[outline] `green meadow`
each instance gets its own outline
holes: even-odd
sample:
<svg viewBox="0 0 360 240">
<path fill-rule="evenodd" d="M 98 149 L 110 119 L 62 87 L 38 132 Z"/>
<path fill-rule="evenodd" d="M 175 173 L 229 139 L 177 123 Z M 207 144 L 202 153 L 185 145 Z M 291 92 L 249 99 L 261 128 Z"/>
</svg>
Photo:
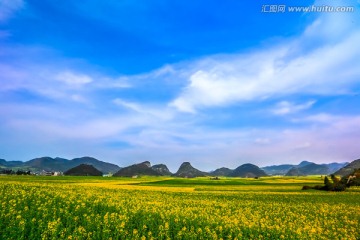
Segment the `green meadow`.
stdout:
<svg viewBox="0 0 360 240">
<path fill-rule="evenodd" d="M 313 186 L 323 184 L 322 176 L 296 177 L 263 177 L 258 179 L 236 178 L 222 178 L 214 181 L 207 177 L 190 179 L 167 177 L 145 177 L 135 178 L 97 177 L 7 176 L 0 176 L 0 239 L 359 239 L 360 235 L 360 188 L 352 187 L 343 192 L 329 192 L 312 190 L 306 191 L 301 190 L 303 185 Z"/>
</svg>

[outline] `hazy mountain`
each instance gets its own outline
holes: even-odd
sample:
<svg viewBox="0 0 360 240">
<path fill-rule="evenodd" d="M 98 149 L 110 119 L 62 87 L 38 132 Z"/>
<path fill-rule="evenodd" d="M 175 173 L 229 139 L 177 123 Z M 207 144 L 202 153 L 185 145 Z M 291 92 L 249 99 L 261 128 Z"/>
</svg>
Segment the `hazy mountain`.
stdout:
<svg viewBox="0 0 360 240">
<path fill-rule="evenodd" d="M 326 175 L 331 173 L 329 167 L 325 164 L 321 164 L 321 165 L 313 163 L 311 163 L 301 167 L 295 167 L 289 170 L 287 174 L 286 172 L 286 176 L 297 176 L 316 175 Z"/>
<path fill-rule="evenodd" d="M 339 170 L 349 164 L 349 162 L 344 162 L 342 163 L 333 163 L 325 164 L 329 167 L 330 173 L 333 173 Z"/>
<path fill-rule="evenodd" d="M 50 171 L 59 171 L 63 172 L 81 164 L 88 164 L 92 165 L 96 168 L 105 173 L 111 172 L 113 173 L 119 170 L 121 168 L 114 164 L 108 163 L 89 157 L 76 158 L 72 160 L 61 158 L 42 157 L 40 158 L 36 158 L 25 162 L 17 161 L 0 161 L 0 165 L 10 168 L 16 168 L 29 169 L 33 171 L 43 171 L 41 170 Z"/>
<path fill-rule="evenodd" d="M 149 161 L 146 161 L 141 163 L 132 165 L 121 169 L 112 176 L 123 177 L 130 177 L 138 175 L 139 175 L 160 176 L 161 174 L 157 171 L 151 168 L 151 165 Z"/>
<path fill-rule="evenodd" d="M 265 171 L 266 174 L 271 175 L 285 175 L 290 169 L 294 167 L 294 165 L 286 164 L 282 164 L 284 165 L 274 165 L 261 168 L 261 169 Z"/>
<path fill-rule="evenodd" d="M 261 168 L 261 169 L 265 171 L 266 174 L 271 175 L 285 175 L 293 168 L 300 168 L 310 164 L 312 164 L 312 162 L 307 161 L 303 161 L 298 164 L 299 165 L 288 164 L 276 165 L 268 166 Z M 294 172 L 293 170 L 292 172 Z M 298 172 L 297 170 L 296 172 Z"/>
<path fill-rule="evenodd" d="M 267 176 L 267 174 L 261 169 L 257 166 L 249 163 L 248 164 L 244 164 L 240 166 L 233 170 L 230 176 L 237 177 L 256 177 Z"/>
<path fill-rule="evenodd" d="M 9 168 L 19 166 L 23 164 L 23 162 L 19 161 L 7 161 L 4 159 L 0 159 L 0 167 Z"/>
<path fill-rule="evenodd" d="M 64 172 L 64 175 L 77 176 L 101 176 L 104 174 L 93 166 L 86 164 L 81 164 Z"/>
<path fill-rule="evenodd" d="M 178 170 L 173 176 L 189 178 L 198 177 L 202 177 L 207 175 L 207 173 L 201 171 L 193 167 L 192 166 L 189 162 L 185 162 L 183 163 L 182 163 Z"/>
<path fill-rule="evenodd" d="M 157 172 L 161 175 L 165 176 L 169 176 L 173 174 L 169 171 L 169 170 L 165 164 L 156 164 L 158 165 L 153 165 L 151 168 Z"/>
<path fill-rule="evenodd" d="M 348 168 L 345 163 L 316 164 L 308 161 L 303 161 L 297 165 L 285 164 L 281 165 L 267 166 L 262 168 L 263 172 L 258 170 L 256 165 L 249 164 L 253 166 L 241 166 L 234 170 L 225 167 L 217 169 L 215 171 L 208 173 L 203 172 L 192 167 L 190 163 L 186 162 L 181 165 L 177 173 L 173 176 L 181 176 L 188 177 L 212 175 L 213 176 L 260 176 L 265 174 L 272 175 L 287 175 L 291 176 L 306 175 L 323 175 L 335 172 L 337 174 L 342 175 L 350 174 L 354 168 L 351 164 Z M 0 168 L 17 169 L 36 171 L 66 171 L 81 164 L 93 165 L 95 168 L 104 173 L 117 173 L 121 168 L 117 165 L 101 161 L 91 157 L 73 158 L 75 159 L 70 160 L 62 158 L 40 157 L 25 162 L 19 161 L 7 161 L 3 159 L 0 159 Z M 145 163 L 135 164 L 126 168 L 121 172 L 119 174 L 130 176 L 137 175 L 169 175 L 173 174 L 169 170 L 166 165 L 162 164 L 151 166 L 149 162 L 143 162 Z M 336 172 L 342 167 L 345 169 L 340 172 Z M 245 167 L 250 169 L 247 173 Z M 146 167 L 142 165 L 142 164 L 149 165 Z"/>
<path fill-rule="evenodd" d="M 61 158 L 56 158 L 54 159 L 50 157 L 42 157 L 40 158 L 36 158 L 23 163 L 23 167 L 34 169 L 38 171 L 44 170 L 47 171 L 65 171 L 73 167 L 68 165 L 69 164 L 69 160 Z"/>
<path fill-rule="evenodd" d="M 305 161 L 301 161 L 303 162 L 299 162 L 301 163 L 296 166 L 298 167 L 305 167 L 306 165 L 313 164 L 313 162 Z"/>
<path fill-rule="evenodd" d="M 358 160 L 355 160 L 345 166 L 334 173 L 335 175 L 346 176 L 354 172 L 355 170 L 360 169 L 360 159 L 356 159 Z"/>
<path fill-rule="evenodd" d="M 314 168 L 313 162 L 306 161 L 302 161 L 300 164 L 296 165 L 286 164 L 280 165 L 276 165 L 264 167 L 262 168 L 267 174 L 272 175 L 286 175 L 291 176 L 308 175 L 327 174 L 332 173 L 345 166 L 348 163 L 338 163 L 320 164 L 316 164 L 315 169 L 311 171 L 312 165 Z M 296 167 L 296 170 L 292 169 Z M 317 172 L 319 173 L 314 173 Z"/>
<path fill-rule="evenodd" d="M 220 168 L 219 168 L 214 171 L 210 172 L 209 174 L 213 176 L 230 176 L 233 171 L 234 170 L 224 167 Z"/>
<path fill-rule="evenodd" d="M 296 167 L 294 167 L 290 169 L 285 175 L 286 176 L 301 176 L 304 174 L 298 170 L 300 169 Z"/>
<path fill-rule="evenodd" d="M 114 164 L 101 161 L 91 157 L 83 157 L 81 158 L 77 158 L 70 160 L 68 166 L 69 168 L 74 167 L 81 164 L 86 164 L 93 165 L 95 168 L 104 173 L 114 173 L 121 169 L 120 167 Z"/>
</svg>

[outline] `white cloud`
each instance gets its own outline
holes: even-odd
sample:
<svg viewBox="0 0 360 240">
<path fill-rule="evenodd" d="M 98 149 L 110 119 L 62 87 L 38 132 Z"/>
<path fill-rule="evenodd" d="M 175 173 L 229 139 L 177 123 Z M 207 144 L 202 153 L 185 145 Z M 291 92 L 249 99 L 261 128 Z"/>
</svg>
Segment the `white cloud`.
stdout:
<svg viewBox="0 0 360 240">
<path fill-rule="evenodd" d="M 171 120 L 174 116 L 175 115 L 174 111 L 168 108 L 163 106 L 142 104 L 128 101 L 118 98 L 114 99 L 112 102 L 118 106 L 123 107 L 129 109 L 146 118 L 149 120 L 157 122 L 162 121 L 167 121 Z"/>
<path fill-rule="evenodd" d="M 271 97 L 286 96 L 294 94 L 311 94 L 330 95 L 345 94 L 351 92 L 351 87 L 360 82 L 360 33 L 359 28 L 346 22 L 343 18 L 347 18 L 342 15 L 328 14 L 334 17 L 321 16 L 315 23 L 305 30 L 304 34 L 279 46 L 275 46 L 247 54 L 216 56 L 190 63 L 188 85 L 183 88 L 179 96 L 169 104 L 180 111 L 194 113 L 200 108 L 224 106 L 238 102 L 262 100 Z M 335 20 L 347 23 L 346 33 L 338 34 L 332 33 L 328 29 Z M 322 34 L 325 30 L 329 38 L 324 38 Z"/>
<path fill-rule="evenodd" d="M 84 74 L 74 73 L 69 71 L 65 71 L 58 74 L 56 74 L 58 75 L 54 78 L 70 86 L 75 86 L 75 87 L 84 85 L 92 82 L 94 80 L 89 76 Z"/>
<path fill-rule="evenodd" d="M 197 129 L 193 126 L 185 127 L 178 126 L 170 129 L 169 126 L 155 128 L 145 129 L 139 134 L 130 136 L 126 139 L 135 147 L 130 152 L 136 155 L 140 153 L 153 161 L 161 162 L 163 161 L 175 168 L 184 160 L 195 162 L 201 166 L 203 170 L 212 170 L 218 167 L 226 166 L 231 168 L 236 167 L 244 163 L 251 162 L 263 166 L 284 163 L 298 163 L 303 160 L 307 160 L 319 163 L 349 161 L 358 158 L 358 149 L 357 145 L 360 140 L 360 131 L 358 127 L 360 123 L 359 116 L 337 116 L 335 121 L 330 124 L 323 124 L 312 127 L 279 129 L 268 128 L 254 129 L 241 128 L 228 130 L 224 129 Z M 125 157 L 129 152 L 123 154 Z"/>
<path fill-rule="evenodd" d="M 138 104 L 122 100 L 123 99 L 117 98 L 113 100 L 114 103 L 119 106 L 125 107 L 134 111 L 139 112 L 143 112 L 143 110 Z"/>
<path fill-rule="evenodd" d="M 233 168 L 250 161 L 255 164 L 268 165 L 283 163 L 297 163 L 304 159 L 317 162 L 344 161 L 349 161 L 357 157 L 360 138 L 360 116 L 339 116 L 325 113 L 307 117 L 301 120 L 309 124 L 300 128 L 294 127 L 283 127 L 275 129 L 273 127 L 224 129 L 214 128 L 198 125 L 187 118 L 183 119 L 174 112 L 170 120 L 152 114 L 153 108 L 141 104 L 118 99 L 115 103 L 130 110 L 126 113 L 117 113 L 113 111 L 110 115 L 92 115 L 86 109 L 61 107 L 54 109 L 50 106 L 41 106 L 28 104 L 20 105 L 0 105 L 0 112 L 7 112 L 2 121 L 5 131 L 9 131 L 7 142 L 2 142 L 6 146 L 24 136 L 31 136 L 38 145 L 37 150 L 41 151 L 41 142 L 45 146 L 56 144 L 75 155 L 92 154 L 102 154 L 110 161 L 122 160 L 119 164 L 123 165 L 125 160 L 130 164 L 144 159 L 159 163 L 164 162 L 175 170 L 182 161 L 190 161 L 201 166 L 201 170 L 212 170 L 218 167 L 225 166 Z M 124 149 L 109 148 L 103 144 L 110 141 L 120 141 L 126 143 L 132 147 Z M 79 147 L 83 143 L 87 146 Z"/>
<path fill-rule="evenodd" d="M 71 99 L 76 102 L 83 103 L 88 103 L 87 99 L 84 97 L 78 94 L 73 94 L 72 96 L 71 94 Z"/>
<path fill-rule="evenodd" d="M 278 103 L 274 109 L 272 109 L 272 113 L 276 115 L 285 115 L 294 113 L 311 108 L 315 102 L 316 101 L 309 101 L 305 103 L 301 104 L 296 104 L 286 101 L 282 101 Z"/>
<path fill-rule="evenodd" d="M 270 139 L 268 138 L 256 138 L 254 142 L 261 145 L 265 145 L 270 143 Z"/>
<path fill-rule="evenodd" d="M 103 89 L 122 88 L 130 88 L 133 86 L 129 83 L 129 79 L 130 78 L 122 76 L 124 77 L 117 77 L 113 78 L 109 77 L 97 77 L 97 81 L 93 84 L 95 88 Z"/>
<path fill-rule="evenodd" d="M 305 149 L 311 147 L 311 143 L 309 142 L 305 142 L 303 143 L 302 143 L 298 145 L 295 146 L 295 149 Z"/>
<path fill-rule="evenodd" d="M 340 117 L 338 116 L 333 115 L 325 113 L 318 113 L 318 114 L 307 116 L 303 118 L 297 119 L 293 119 L 293 122 L 304 122 L 321 123 L 330 123 L 336 121 L 338 121 Z"/>
</svg>

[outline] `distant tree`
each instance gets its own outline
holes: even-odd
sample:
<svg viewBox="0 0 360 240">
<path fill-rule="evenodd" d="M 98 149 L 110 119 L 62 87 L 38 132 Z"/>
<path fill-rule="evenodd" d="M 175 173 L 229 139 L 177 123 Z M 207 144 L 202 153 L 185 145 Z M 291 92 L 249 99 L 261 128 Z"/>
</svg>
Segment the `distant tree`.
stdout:
<svg viewBox="0 0 360 240">
<path fill-rule="evenodd" d="M 0 174 L 4 174 L 9 175 L 15 174 L 15 172 L 13 170 L 9 169 L 2 169 L 1 171 L 0 169 Z"/>
<path fill-rule="evenodd" d="M 333 184 L 332 184 L 327 176 L 325 176 L 324 181 L 324 183 L 326 190 L 331 190 L 333 188 Z"/>
<path fill-rule="evenodd" d="M 306 185 L 304 186 L 303 186 L 302 190 L 307 190 L 312 189 L 314 188 Z"/>
<path fill-rule="evenodd" d="M 335 185 L 338 184 L 339 184 L 340 180 L 341 179 L 337 178 L 334 174 L 332 174 L 330 175 L 331 179 Z"/>
<path fill-rule="evenodd" d="M 351 184 L 355 184 L 359 183 L 360 186 L 360 179 L 358 179 L 354 176 L 356 175 L 350 176 L 349 176 L 346 178 L 344 177 L 340 179 L 338 178 L 334 175 L 330 175 L 330 177 L 332 181 L 330 181 L 328 176 L 325 176 L 324 179 L 324 186 L 319 185 L 313 186 L 315 187 L 303 186 L 302 190 L 314 189 L 318 190 L 333 191 L 345 191 L 347 187 L 353 186 L 355 186 Z M 359 182 L 354 182 L 357 181 Z"/>
<path fill-rule="evenodd" d="M 357 169 L 351 174 L 347 176 L 341 178 L 340 183 L 346 185 L 347 187 L 356 186 L 360 186 L 360 169 Z"/>
<path fill-rule="evenodd" d="M 18 170 L 16 171 L 16 175 L 29 175 L 32 173 L 30 171 Z"/>
</svg>

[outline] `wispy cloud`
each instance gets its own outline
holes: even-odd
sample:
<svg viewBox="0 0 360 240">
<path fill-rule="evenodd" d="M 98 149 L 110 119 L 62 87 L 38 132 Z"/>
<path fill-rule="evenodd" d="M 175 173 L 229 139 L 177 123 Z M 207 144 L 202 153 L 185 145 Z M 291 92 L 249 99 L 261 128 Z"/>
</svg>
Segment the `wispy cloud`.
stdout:
<svg viewBox="0 0 360 240">
<path fill-rule="evenodd" d="M 118 98 L 117 98 L 113 100 L 114 104 L 120 107 L 123 107 L 127 109 L 131 110 L 144 117 L 150 117 L 154 119 L 156 121 L 162 120 L 163 121 L 168 121 L 172 119 L 175 115 L 174 110 L 170 109 L 163 105 L 156 105 L 142 104 L 128 101 Z"/>
<path fill-rule="evenodd" d="M 301 118 L 296 118 L 291 121 L 298 122 L 304 122 L 317 123 L 328 124 L 337 121 L 342 117 L 326 113 L 320 113 L 313 115 L 309 115 L 305 117 Z"/>
<path fill-rule="evenodd" d="M 270 139 L 268 138 L 256 138 L 254 142 L 261 145 L 265 145 L 270 143 Z"/>
<path fill-rule="evenodd" d="M 271 112 L 276 115 L 284 115 L 291 114 L 304 110 L 308 109 L 312 107 L 316 101 L 312 100 L 302 104 L 295 104 L 291 102 L 286 101 L 282 101 L 277 104 L 275 108 L 272 109 Z"/>
<path fill-rule="evenodd" d="M 93 82 L 93 79 L 90 77 L 84 74 L 79 74 L 68 71 L 67 71 L 59 73 L 55 77 L 55 79 L 60 81 L 70 86 L 77 87 Z"/>
<path fill-rule="evenodd" d="M 144 111 L 138 104 L 122 100 L 123 99 L 117 98 L 112 101 L 116 104 L 116 105 L 124 107 L 140 113 L 143 113 Z"/>
</svg>

